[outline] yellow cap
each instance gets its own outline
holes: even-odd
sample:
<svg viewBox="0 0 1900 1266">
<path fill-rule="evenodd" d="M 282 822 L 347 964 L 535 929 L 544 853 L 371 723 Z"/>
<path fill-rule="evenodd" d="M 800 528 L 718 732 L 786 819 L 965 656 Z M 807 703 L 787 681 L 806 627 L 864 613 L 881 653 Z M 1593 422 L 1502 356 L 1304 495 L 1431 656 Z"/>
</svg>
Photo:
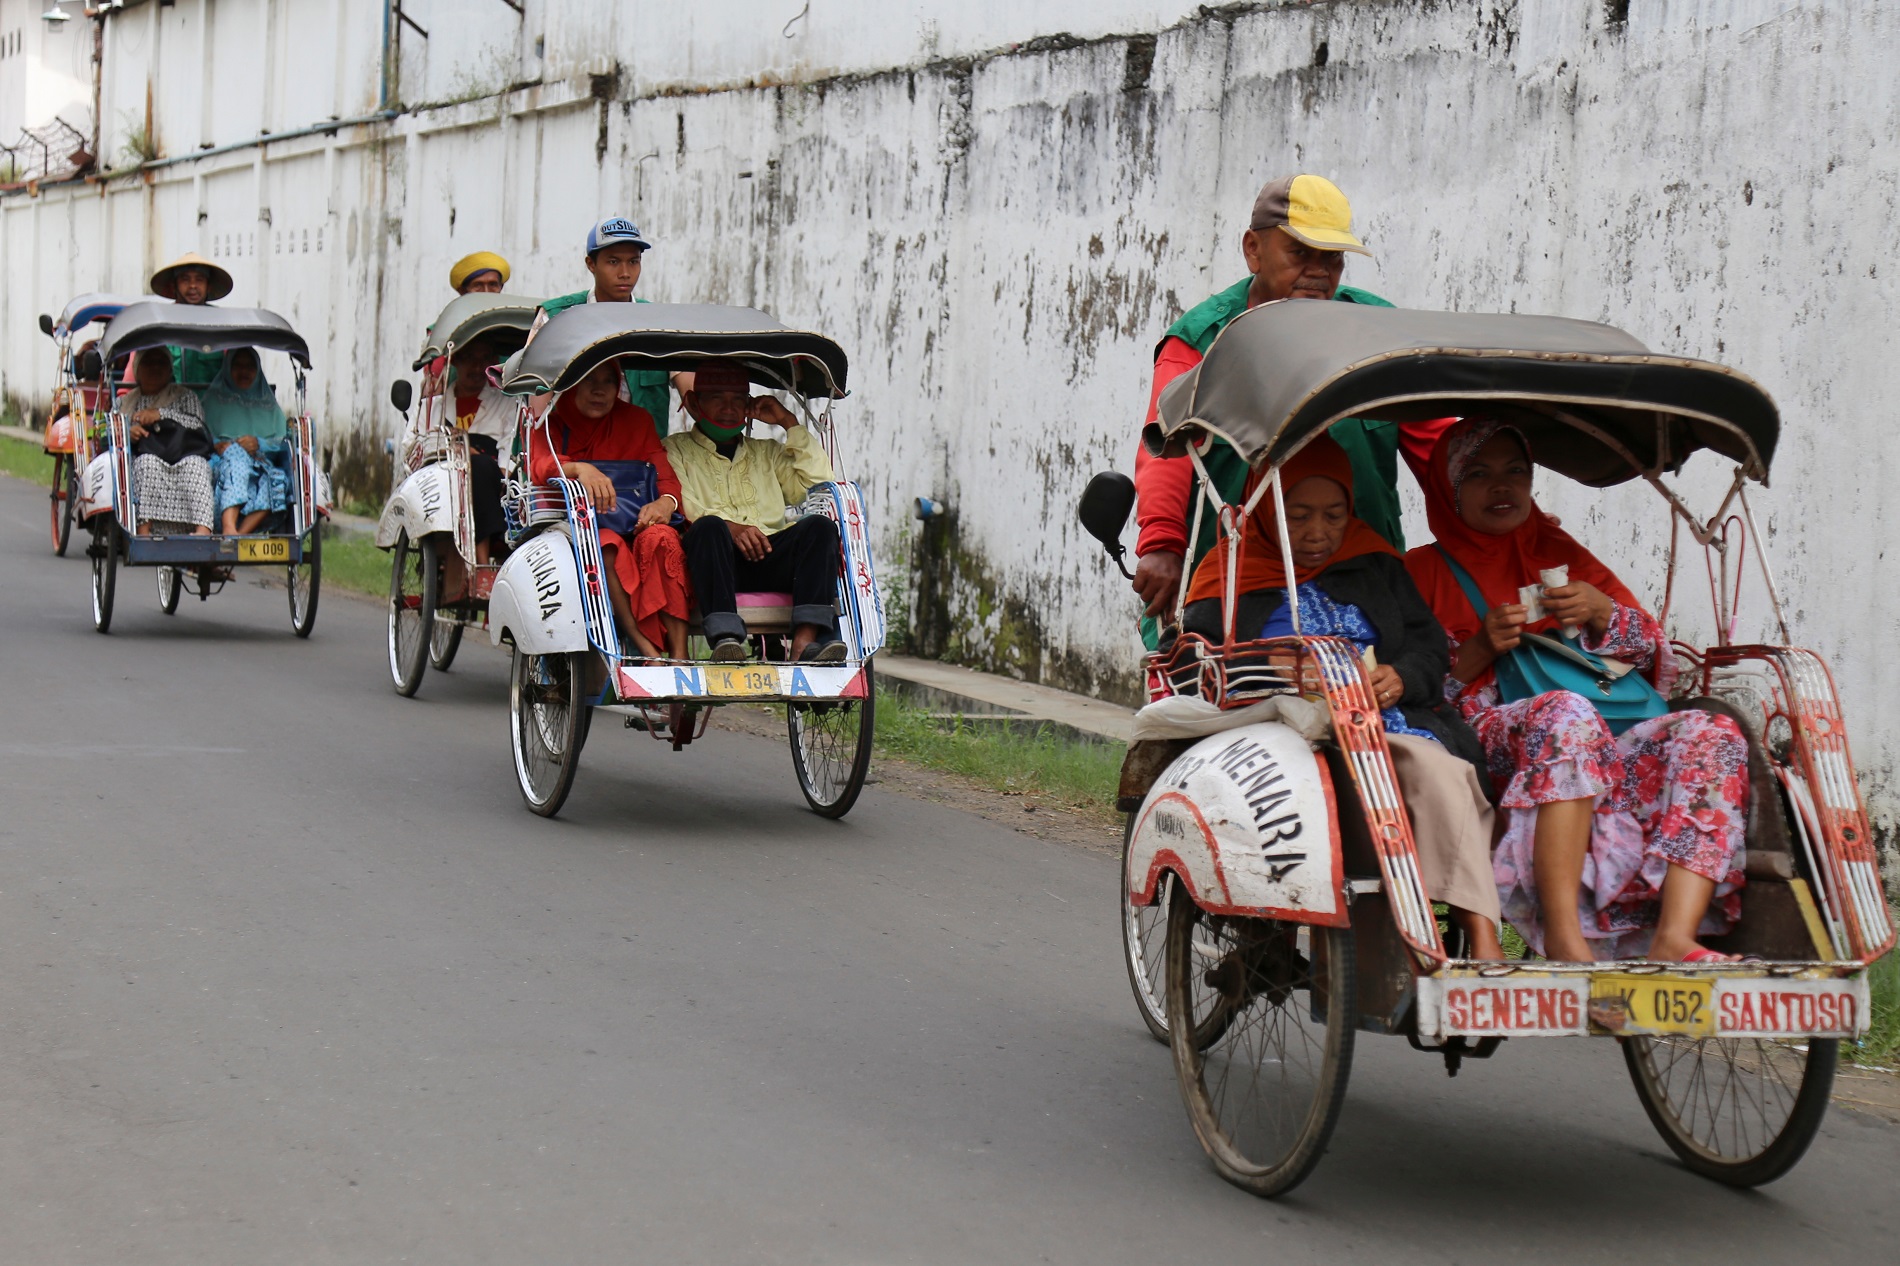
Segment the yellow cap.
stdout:
<svg viewBox="0 0 1900 1266">
<path fill-rule="evenodd" d="M 504 284 L 510 279 L 510 266 L 504 258 L 492 252 L 480 251 L 463 257 L 452 266 L 450 276 L 451 286 L 459 293 L 468 280 L 475 274 L 485 271 L 496 271 Z"/>
<path fill-rule="evenodd" d="M 1370 256 L 1370 252 L 1351 231 L 1351 210 L 1349 201 L 1338 187 L 1324 177 L 1303 174 L 1274 181 L 1263 188 L 1256 200 L 1250 227 L 1255 230 L 1282 228 L 1295 238 L 1316 249 L 1350 251 Z"/>
</svg>

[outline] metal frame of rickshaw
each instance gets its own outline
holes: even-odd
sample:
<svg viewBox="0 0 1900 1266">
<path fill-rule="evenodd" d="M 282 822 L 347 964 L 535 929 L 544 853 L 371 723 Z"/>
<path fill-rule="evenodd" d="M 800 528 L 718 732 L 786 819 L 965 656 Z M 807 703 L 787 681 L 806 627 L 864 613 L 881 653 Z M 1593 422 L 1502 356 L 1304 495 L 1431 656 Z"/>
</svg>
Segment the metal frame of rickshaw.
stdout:
<svg viewBox="0 0 1900 1266">
<path fill-rule="evenodd" d="M 488 601 L 501 560 L 477 564 L 468 439 L 444 405 L 449 364 L 458 348 L 497 331 L 515 331 L 526 337 L 542 301 L 504 294 L 460 295 L 439 313 L 411 370 L 421 373 L 412 420 L 403 401 L 408 380 L 392 384 L 392 401 L 406 417 L 402 436 L 393 444 L 392 492 L 377 523 L 376 546 L 393 552 L 388 644 L 391 677 L 398 693 L 411 697 L 421 685 L 425 663 L 446 672 L 456 655 L 465 627 L 486 628 Z M 467 572 L 466 598 L 447 606 L 424 591 L 408 593 L 403 572 L 411 550 L 422 552 L 422 568 L 434 567 L 441 541 L 459 555 Z M 404 613 L 428 605 L 427 636 L 409 647 L 403 622 Z M 447 476 L 439 483 L 419 473 L 433 467 Z M 514 455 L 505 452 L 498 456 L 506 471 Z"/>
<path fill-rule="evenodd" d="M 842 348 L 823 335 L 790 329 L 756 309 L 697 304 L 603 304 L 576 306 L 552 317 L 499 372 L 501 390 L 521 396 L 518 477 L 506 486 L 511 551 L 491 594 L 490 639 L 514 643 L 515 678 L 510 697 L 518 778 L 527 807 L 545 817 L 557 812 L 567 793 L 592 711 L 612 712 L 678 751 L 704 733 L 713 708 L 734 703 L 785 704 L 795 772 L 810 808 L 824 816 L 841 817 L 854 805 L 868 771 L 875 701 L 873 657 L 883 646 L 885 625 L 861 489 L 839 473 L 831 402 L 844 396 L 847 359 Z M 606 359 L 677 372 L 713 356 L 742 361 L 754 383 L 791 398 L 802 420 L 822 444 L 838 478 L 809 490 L 801 511 L 831 516 L 839 527 L 842 557 L 835 604 L 847 659 L 837 664 L 794 664 L 783 658 L 790 626 L 761 622 L 772 608 L 738 608 L 762 657 L 741 664 L 715 664 L 701 659 L 625 659 L 602 572 L 604 568 L 591 500 L 580 482 L 565 478 L 537 487 L 528 474 L 532 445 L 550 443 L 539 416 L 525 398 L 565 392 Z M 612 666 L 599 686 L 583 689 L 577 666 L 573 689 L 588 705 L 562 760 L 563 771 L 547 796 L 532 790 L 522 749 L 534 736 L 523 718 L 525 693 L 533 687 L 523 645 L 533 603 L 540 602 L 543 621 L 564 605 L 571 587 L 581 614 L 570 648 Z M 503 590 L 519 579 L 524 604 L 505 615 Z M 563 537 L 568 549 L 542 552 L 535 543 Z"/>
<path fill-rule="evenodd" d="M 89 293 L 74 297 L 57 318 L 41 315 L 40 330 L 55 342 L 57 356 L 56 381 L 42 443 L 43 452 L 53 458 L 51 501 L 51 532 L 55 556 L 65 556 L 78 507 L 82 476 L 95 454 L 96 430 L 105 411 L 98 408 L 102 392 L 110 392 L 111 367 L 102 360 L 100 380 L 83 380 L 78 377 L 75 343 L 79 334 L 96 323 L 109 322 L 125 307 L 141 300 L 103 293 Z"/>
<path fill-rule="evenodd" d="M 321 579 L 321 523 L 329 514 L 327 477 L 318 469 L 312 445 L 312 422 L 307 409 L 307 374 L 311 366 L 307 345 L 282 316 L 268 310 L 177 304 L 156 298 L 126 306 L 108 325 L 99 349 L 105 366 L 151 347 L 187 346 L 206 352 L 248 348 L 285 353 L 293 368 L 296 399 L 287 424 L 288 526 L 254 534 L 137 534 L 128 418 L 120 411 L 116 389 L 105 421 L 107 466 L 88 466 L 85 509 L 92 531 L 93 616 L 97 632 L 110 631 L 118 565 L 156 568 L 160 610 L 173 615 L 189 574 L 202 601 L 220 589 L 229 577 L 225 569 L 256 566 L 285 567 L 292 629 L 300 639 L 314 629 Z"/>
<path fill-rule="evenodd" d="M 1588 413 L 1605 400 L 1485 389 L 1484 359 L 1518 355 L 1507 338 L 1464 345 L 1448 335 L 1443 344 L 1400 341 L 1297 397 L 1292 412 L 1265 409 L 1272 442 L 1254 445 L 1252 465 L 1264 475 L 1243 507 L 1223 504 L 1201 459 L 1214 433 L 1248 455 L 1246 443 L 1197 413 L 1199 384 L 1221 351 L 1218 339 L 1199 369 L 1163 396 L 1161 421 L 1148 429 L 1150 451 L 1186 449 L 1199 481 L 1192 540 L 1208 507 L 1220 518 L 1227 576 L 1220 643 L 1189 633 L 1144 661 L 1150 701 L 1188 693 L 1233 710 L 1273 696 L 1302 695 L 1324 705 L 1336 747 L 1323 761 L 1341 901 L 1336 917 L 1319 920 L 1283 910 L 1231 908 L 1196 892 L 1178 858 L 1124 878 L 1126 899 L 1138 908 L 1186 898 L 1216 917 L 1266 917 L 1342 929 L 1356 945 L 1359 1030 L 1404 1034 L 1415 1047 L 1439 1051 L 1453 1075 L 1464 1057 L 1487 1057 L 1509 1036 L 1599 1035 L 1619 1038 L 1646 1109 L 1667 1143 L 1692 1170 L 1739 1186 L 1771 1181 L 1798 1161 L 1824 1112 L 1839 1039 L 1865 1033 L 1868 1021 L 1865 970 L 1896 944 L 1865 809 L 1855 780 L 1838 693 L 1820 656 L 1791 645 L 1780 599 L 1746 490 L 1749 478 L 1766 484 L 1768 463 L 1748 435 L 1721 414 L 1653 404 L 1656 444 L 1649 461 Z M 1759 781 L 1751 793 L 1749 842 L 1756 840 L 1758 816 L 1785 812 L 1790 857 L 1781 870 L 1751 880 L 1786 884 L 1799 916 L 1781 910 L 1782 954 L 1720 964 L 1491 962 L 1453 958 L 1420 879 L 1415 845 L 1364 664 L 1351 642 L 1302 635 L 1296 595 L 1293 637 L 1236 641 L 1233 583 L 1245 537 L 1234 529 L 1268 497 L 1286 550 L 1280 468 L 1306 441 L 1343 416 L 1417 420 L 1458 414 L 1479 403 L 1509 409 L 1586 437 L 1624 469 L 1598 470 L 1600 487 L 1638 476 L 1656 488 L 1670 508 L 1672 531 L 1663 619 L 1668 619 L 1683 525 L 1707 552 L 1719 642 L 1709 649 L 1671 643 L 1688 668 L 1676 697 L 1698 696 L 1745 722 L 1753 754 L 1772 774 L 1767 805 Z M 1694 1131 L 1720 1128 L 1719 1112 L 1740 1116 L 1739 1102 L 1679 1105 L 1659 1090 L 1659 1044 L 1727 1058 L 1760 1033 L 1803 1052 L 1802 1084 L 1788 1093 L 1788 1120 L 1752 1154 L 1729 1156 Z M 1262 1195 L 1279 1194 L 1307 1176 L 1325 1139 L 1275 1173 L 1240 1166 L 1196 1115 L 1188 1075 L 1209 1018 L 1196 1010 L 1185 1033 L 1170 994 L 1166 1030 L 1197 1132 L 1222 1176 Z M 1774 411 L 1765 393 L 1741 375 L 1701 362 L 1653 356 L 1622 332 L 1597 325 L 1575 353 L 1533 343 L 1522 372 L 1589 363 L 1672 367 L 1718 376 Z M 1743 457 L 1715 514 L 1700 520 L 1662 477 L 1710 442 L 1713 427 Z M 1730 556 L 1737 525 L 1752 544 L 1783 645 L 1733 643 L 1741 560 Z M 1450 384 L 1375 397 L 1326 392 L 1376 360 L 1422 365 L 1434 355 L 1448 360 Z M 1291 320 L 1386 324 L 1443 316 L 1303 303 L 1296 313 L 1254 309 L 1221 335 Z M 1725 997 L 1771 1000 L 1715 1010 L 1689 1032 L 1682 1017 L 1643 1016 L 1638 999 L 1662 999 L 1673 983 Z M 1147 811 L 1182 753 L 1130 751 L 1120 805 Z M 1352 873 L 1340 827 L 1347 817 L 1375 873 Z M 1751 887 L 1729 947 L 1748 950 Z M 1583 327 L 1551 318 L 1497 317 L 1487 334 L 1506 334 L 1512 321 Z M 1248 350 L 1262 379 L 1275 371 L 1256 337 Z M 1231 389 L 1215 406 L 1230 419 L 1247 408 Z M 1300 438 L 1279 444 L 1296 416 L 1307 424 Z M 1677 422 L 1695 435 L 1692 444 L 1670 443 Z M 1131 984 L 1142 961 L 1140 946 L 1131 946 Z M 1617 992 L 1632 977 L 1655 990 Z M 1178 625 L 1187 587 L 1185 573 L 1174 611 Z M 1640 397 L 1622 404 L 1634 415 L 1645 410 Z"/>
</svg>

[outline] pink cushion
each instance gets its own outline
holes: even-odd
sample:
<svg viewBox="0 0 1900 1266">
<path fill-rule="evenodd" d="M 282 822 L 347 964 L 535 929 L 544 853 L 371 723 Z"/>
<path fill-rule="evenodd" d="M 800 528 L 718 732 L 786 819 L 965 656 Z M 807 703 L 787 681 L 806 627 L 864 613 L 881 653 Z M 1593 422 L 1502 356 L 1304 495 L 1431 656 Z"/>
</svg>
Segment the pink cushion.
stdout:
<svg viewBox="0 0 1900 1266">
<path fill-rule="evenodd" d="M 793 595 L 789 593 L 751 593 L 741 592 L 735 594 L 735 605 L 740 608 L 753 607 L 789 607 L 793 605 Z"/>
</svg>

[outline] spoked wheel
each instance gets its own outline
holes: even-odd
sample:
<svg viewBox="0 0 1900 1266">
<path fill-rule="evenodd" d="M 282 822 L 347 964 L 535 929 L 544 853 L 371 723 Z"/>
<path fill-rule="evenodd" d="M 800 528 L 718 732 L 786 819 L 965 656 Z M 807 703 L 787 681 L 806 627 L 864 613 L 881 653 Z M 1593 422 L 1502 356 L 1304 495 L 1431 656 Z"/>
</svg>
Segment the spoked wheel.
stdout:
<svg viewBox="0 0 1900 1266">
<path fill-rule="evenodd" d="M 852 808 L 861 791 L 868 771 L 874 734 L 875 686 L 871 664 L 863 665 L 865 696 L 860 700 L 788 705 L 788 728 L 793 761 L 800 788 L 813 811 L 826 818 L 840 818 Z"/>
<path fill-rule="evenodd" d="M 161 566 L 156 570 L 158 602 L 162 613 L 172 616 L 176 612 L 183 589 L 183 578 L 180 569 L 170 566 Z"/>
<path fill-rule="evenodd" d="M 1815 1136 L 1826 1112 L 1838 1061 L 1838 1040 L 1813 1038 L 1802 1043 L 1761 1039 L 1697 1039 L 1673 1037 L 1636 1037 L 1623 1039 L 1623 1052 L 1641 1103 L 1666 1143 L 1690 1170 L 1735 1187 L 1754 1187 L 1780 1178 L 1800 1160 Z"/>
<path fill-rule="evenodd" d="M 459 619 L 443 616 L 439 612 L 433 622 L 429 644 L 429 663 L 439 671 L 448 671 L 456 655 L 463 636 L 464 626 Z"/>
<path fill-rule="evenodd" d="M 1178 890 L 1169 906 L 1165 971 L 1171 1050 L 1190 1121 L 1221 1177 L 1255 1194 L 1274 1197 L 1298 1185 L 1316 1165 L 1336 1124 L 1347 1083 L 1354 1041 L 1354 954 L 1350 931 L 1208 915 Z M 1200 1025 L 1172 1022 L 1188 1015 L 1203 1017 Z M 1220 1033 L 1208 1041 L 1206 1030 L 1214 1026 Z"/>
<path fill-rule="evenodd" d="M 1159 1042 L 1168 1043 L 1165 989 L 1165 957 L 1168 911 L 1174 888 L 1171 874 L 1161 877 L 1156 901 L 1148 907 L 1137 907 L 1130 898 L 1127 870 L 1127 855 L 1138 813 L 1130 812 L 1125 816 L 1123 862 L 1120 874 L 1120 897 L 1125 963 L 1139 1013 L 1149 1031 Z"/>
<path fill-rule="evenodd" d="M 65 493 L 61 509 L 61 519 L 56 546 L 56 554 L 62 557 L 66 554 L 77 517 L 77 508 L 80 500 L 82 471 L 76 466 L 76 457 L 69 456 L 66 461 L 67 478 Z"/>
<path fill-rule="evenodd" d="M 389 666 L 397 694 L 411 698 L 420 686 L 425 671 L 435 620 L 439 583 L 435 541 L 426 536 L 418 545 L 411 542 L 404 530 L 391 553 L 391 581 L 388 620 L 388 644 Z"/>
<path fill-rule="evenodd" d="M 308 638 L 314 627 L 317 612 L 321 575 L 322 531 L 320 523 L 311 527 L 304 541 L 302 562 L 288 567 L 289 606 L 293 629 L 298 638 Z"/>
<path fill-rule="evenodd" d="M 53 457 L 53 467 L 49 494 L 52 543 L 56 556 L 64 556 L 68 545 L 75 511 L 75 458 L 71 455 L 55 453 Z"/>
<path fill-rule="evenodd" d="M 93 542 L 88 551 L 91 557 L 93 617 L 96 631 L 106 634 L 111 624 L 116 583 L 116 574 L 123 533 L 112 513 L 106 512 L 94 521 L 104 525 L 93 529 Z"/>
<path fill-rule="evenodd" d="M 517 647 L 514 652 L 510 694 L 511 739 L 519 786 L 528 809 L 541 816 L 552 817 L 558 812 L 571 788 L 590 712 L 585 693 L 586 663 L 592 652 L 545 655 L 526 654 Z"/>
</svg>

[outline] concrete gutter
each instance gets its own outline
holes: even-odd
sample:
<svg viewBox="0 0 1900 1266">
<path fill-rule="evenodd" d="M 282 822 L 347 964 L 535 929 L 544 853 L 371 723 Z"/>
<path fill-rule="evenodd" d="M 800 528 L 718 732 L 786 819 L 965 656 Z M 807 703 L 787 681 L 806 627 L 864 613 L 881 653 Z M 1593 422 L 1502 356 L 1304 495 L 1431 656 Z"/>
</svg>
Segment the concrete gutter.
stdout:
<svg viewBox="0 0 1900 1266">
<path fill-rule="evenodd" d="M 1079 737 L 1125 743 L 1131 736 L 1134 711 L 1119 705 L 1005 677 L 986 674 L 950 664 L 880 652 L 875 661 L 877 674 L 955 700 L 969 700 L 980 706 L 974 716 L 988 715 L 1014 722 L 1041 722 L 1076 732 Z"/>
</svg>

